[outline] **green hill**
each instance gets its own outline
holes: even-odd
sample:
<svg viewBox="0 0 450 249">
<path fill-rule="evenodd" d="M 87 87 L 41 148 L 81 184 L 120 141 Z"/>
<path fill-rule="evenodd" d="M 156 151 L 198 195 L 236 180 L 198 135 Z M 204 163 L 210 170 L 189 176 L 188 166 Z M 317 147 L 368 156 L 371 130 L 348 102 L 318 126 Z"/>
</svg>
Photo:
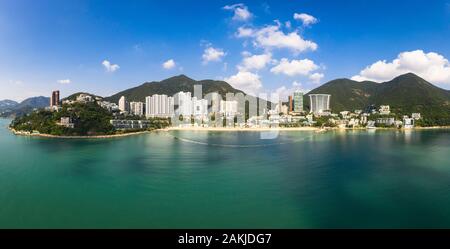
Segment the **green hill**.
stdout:
<svg viewBox="0 0 450 249">
<path fill-rule="evenodd" d="M 370 100 L 376 92 L 376 90 L 379 85 L 378 83 L 368 81 L 362 82 L 357 82 L 352 80 L 346 79 L 336 79 L 325 84 L 309 92 L 304 99 L 305 105 L 309 109 L 309 94 L 332 94 L 330 105 L 333 112 L 339 112 L 345 110 L 349 110 L 362 109 L 370 104 Z"/>
<path fill-rule="evenodd" d="M 450 124 L 450 92 L 433 85 L 415 74 L 409 73 L 397 77 L 390 81 L 381 83 L 369 82 L 370 81 L 360 82 L 354 81 L 347 79 L 340 79 L 331 81 L 313 90 L 307 94 L 331 94 L 331 108 L 334 113 L 347 110 L 363 109 L 370 105 L 390 105 L 392 112 L 401 115 L 406 114 L 410 115 L 413 112 L 420 112 L 425 118 L 425 120 L 436 122 L 436 125 Z M 309 98 L 305 97 L 305 105 L 309 108 Z"/>
<path fill-rule="evenodd" d="M 121 96 L 125 96 L 128 101 L 139 101 L 144 102 L 146 97 L 155 94 L 164 94 L 171 96 L 181 91 L 190 92 L 194 93 L 194 85 L 202 85 L 203 95 L 214 92 L 218 92 L 220 94 L 224 97 L 227 92 L 236 93 L 243 92 L 239 90 L 234 88 L 230 85 L 223 81 L 207 80 L 197 81 L 190 78 L 184 75 L 180 75 L 178 76 L 172 77 L 159 82 L 148 82 L 136 87 L 125 90 L 109 97 L 104 99 L 111 102 L 117 103 Z"/>
</svg>

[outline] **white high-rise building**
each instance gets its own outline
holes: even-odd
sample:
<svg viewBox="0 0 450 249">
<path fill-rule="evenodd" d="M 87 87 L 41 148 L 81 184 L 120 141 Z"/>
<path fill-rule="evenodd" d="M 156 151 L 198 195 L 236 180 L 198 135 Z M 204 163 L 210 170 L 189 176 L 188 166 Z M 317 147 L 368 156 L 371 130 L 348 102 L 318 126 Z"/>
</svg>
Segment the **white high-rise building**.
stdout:
<svg viewBox="0 0 450 249">
<path fill-rule="evenodd" d="M 146 97 L 146 116 L 149 117 L 171 117 L 174 113 L 174 102 L 173 97 L 169 97 L 166 95 L 162 95 L 154 94 L 156 95 Z"/>
<path fill-rule="evenodd" d="M 238 106 L 238 101 L 234 100 L 232 101 L 221 101 L 220 104 L 220 113 L 225 114 L 226 117 L 234 116 L 237 114 Z"/>
<path fill-rule="evenodd" d="M 210 111 L 214 113 L 218 113 L 220 110 L 220 106 L 221 96 L 216 92 L 212 93 L 211 94 L 211 109 Z"/>
<path fill-rule="evenodd" d="M 175 95 L 175 105 L 179 106 L 178 107 L 178 109 L 176 111 L 176 115 L 191 116 L 193 113 L 193 106 L 191 94 L 190 92 L 180 92 Z"/>
<path fill-rule="evenodd" d="M 205 99 L 197 99 L 195 96 L 192 100 L 193 112 L 192 110 L 193 115 L 198 116 L 207 116 L 208 112 L 208 101 Z"/>
<path fill-rule="evenodd" d="M 141 116 L 145 115 L 144 114 L 144 103 L 142 102 L 130 102 L 130 113 L 134 115 Z"/>
<path fill-rule="evenodd" d="M 294 105 L 294 112 L 299 113 L 303 112 L 303 93 L 299 91 L 295 91 L 293 95 Z"/>
<path fill-rule="evenodd" d="M 310 108 L 311 108 L 310 112 L 316 114 L 320 114 L 324 112 L 325 111 L 329 111 L 330 109 L 330 101 L 331 95 L 325 94 L 310 94 Z"/>
<path fill-rule="evenodd" d="M 122 96 L 119 100 L 118 104 L 119 106 L 119 110 L 122 112 L 126 112 L 128 108 L 127 109 L 127 104 L 125 96 Z"/>
</svg>

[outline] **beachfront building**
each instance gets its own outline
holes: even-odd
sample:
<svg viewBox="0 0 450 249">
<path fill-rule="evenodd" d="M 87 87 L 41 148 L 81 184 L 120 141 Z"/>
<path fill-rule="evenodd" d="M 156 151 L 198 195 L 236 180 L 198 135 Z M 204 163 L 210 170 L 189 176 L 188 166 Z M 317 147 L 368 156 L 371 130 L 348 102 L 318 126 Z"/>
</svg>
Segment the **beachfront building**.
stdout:
<svg viewBox="0 0 450 249">
<path fill-rule="evenodd" d="M 226 116 L 227 117 L 233 117 L 237 114 L 238 106 L 238 102 L 235 100 L 231 101 L 221 101 L 220 104 L 220 113 Z"/>
<path fill-rule="evenodd" d="M 130 102 L 130 113 L 137 116 L 143 116 L 144 114 L 144 103 L 142 102 Z"/>
<path fill-rule="evenodd" d="M 121 98 L 120 98 L 118 103 L 119 109 L 122 112 L 126 112 L 128 111 L 127 104 L 125 96 L 121 96 Z"/>
<path fill-rule="evenodd" d="M 379 118 L 376 120 L 376 124 L 378 125 L 391 126 L 395 125 L 395 118 Z"/>
<path fill-rule="evenodd" d="M 319 115 L 324 113 L 330 110 L 330 101 L 331 95 L 325 94 L 310 94 L 310 108 L 311 108 L 310 112 L 316 115 Z"/>
<path fill-rule="evenodd" d="M 406 116 L 406 117 L 403 118 L 403 124 L 405 129 L 409 129 L 414 128 L 414 124 L 415 122 L 414 118 L 410 118 Z"/>
<path fill-rule="evenodd" d="M 220 102 L 222 98 L 217 92 L 213 92 L 215 93 L 210 93 L 211 99 L 211 103 L 210 112 L 217 113 L 220 111 Z"/>
<path fill-rule="evenodd" d="M 206 117 L 208 113 L 208 101 L 205 99 L 198 99 L 195 97 L 193 97 L 192 100 L 193 112 L 192 112 L 194 116 L 199 117 L 199 118 Z"/>
<path fill-rule="evenodd" d="M 303 111 L 303 93 L 299 91 L 295 91 L 293 95 L 293 100 L 294 104 L 293 108 L 293 112 L 298 113 L 304 112 Z"/>
<path fill-rule="evenodd" d="M 155 95 L 146 97 L 146 117 L 172 117 L 174 114 L 174 98 L 172 97 L 168 97 L 167 95 L 163 95 L 153 94 Z"/>
<path fill-rule="evenodd" d="M 177 93 L 174 98 L 175 104 L 177 107 L 176 111 L 176 115 L 189 116 L 191 116 L 194 108 L 193 109 L 192 101 L 191 92 L 186 92 L 180 91 L 182 92 Z"/>
<path fill-rule="evenodd" d="M 119 130 L 138 129 L 147 129 L 151 127 L 152 123 L 152 121 L 148 120 L 110 120 L 111 125 L 116 129 Z"/>
</svg>

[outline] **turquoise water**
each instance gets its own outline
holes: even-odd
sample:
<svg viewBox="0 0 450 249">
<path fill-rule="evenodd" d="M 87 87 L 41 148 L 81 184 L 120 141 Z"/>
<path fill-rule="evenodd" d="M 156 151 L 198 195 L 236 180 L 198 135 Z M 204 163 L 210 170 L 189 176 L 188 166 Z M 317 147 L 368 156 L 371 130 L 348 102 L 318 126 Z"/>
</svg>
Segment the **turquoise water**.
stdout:
<svg viewBox="0 0 450 249">
<path fill-rule="evenodd" d="M 450 130 L 441 130 L 408 132 L 394 131 L 354 131 L 317 134 L 310 132 L 281 132 L 276 139 L 262 140 L 259 132 L 164 132 L 120 138 L 91 140 L 69 140 L 13 136 L 6 128 L 9 120 L 0 119 L 0 228 L 431 228 L 450 227 Z"/>
</svg>

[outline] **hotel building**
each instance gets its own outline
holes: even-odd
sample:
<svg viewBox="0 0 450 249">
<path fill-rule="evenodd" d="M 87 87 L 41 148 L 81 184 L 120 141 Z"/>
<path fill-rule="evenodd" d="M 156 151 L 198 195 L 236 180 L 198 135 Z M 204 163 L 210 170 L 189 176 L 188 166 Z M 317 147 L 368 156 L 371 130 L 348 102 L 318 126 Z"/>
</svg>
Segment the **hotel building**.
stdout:
<svg viewBox="0 0 450 249">
<path fill-rule="evenodd" d="M 310 99 L 310 108 L 311 108 L 310 112 L 316 114 L 316 115 L 321 114 L 326 111 L 329 111 L 330 109 L 330 101 L 331 95 L 325 94 L 311 94 L 309 95 Z"/>
</svg>

